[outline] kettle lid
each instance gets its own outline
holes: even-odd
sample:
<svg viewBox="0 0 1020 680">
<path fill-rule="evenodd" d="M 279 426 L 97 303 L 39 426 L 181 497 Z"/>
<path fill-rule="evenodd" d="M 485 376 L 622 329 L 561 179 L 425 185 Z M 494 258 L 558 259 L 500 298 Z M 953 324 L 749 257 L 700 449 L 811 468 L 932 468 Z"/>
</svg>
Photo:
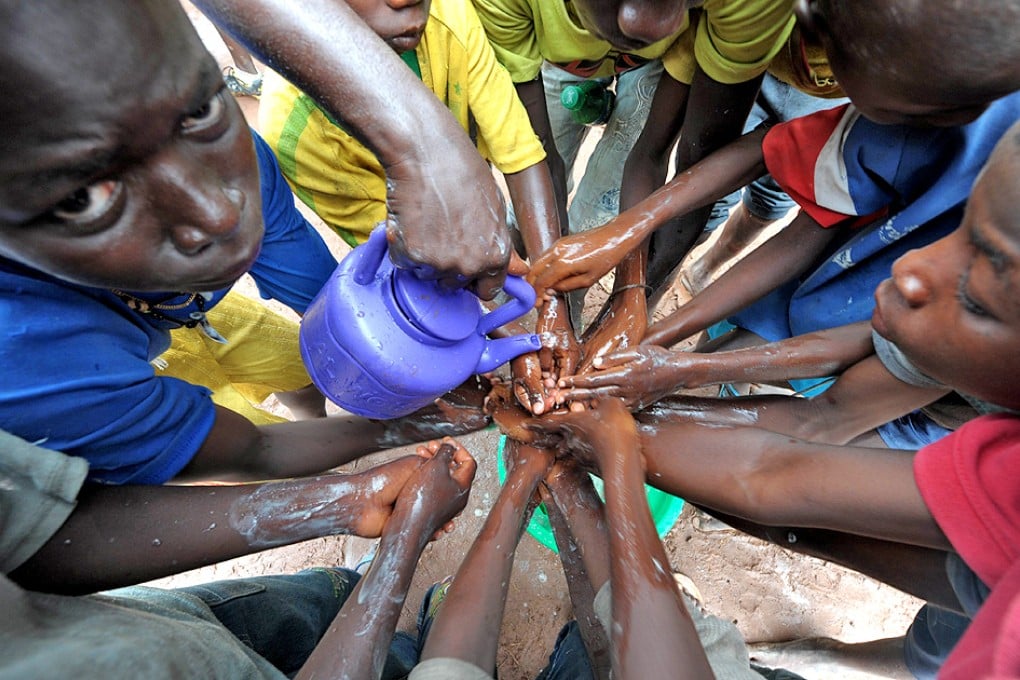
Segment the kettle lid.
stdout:
<svg viewBox="0 0 1020 680">
<path fill-rule="evenodd" d="M 445 289 L 437 281 L 418 279 L 412 272 L 396 269 L 392 278 L 395 297 L 399 306 L 410 322 L 423 331 L 438 338 L 449 341 L 460 341 L 470 336 L 476 329 L 481 314 L 480 303 L 474 295 L 463 289 Z"/>
</svg>

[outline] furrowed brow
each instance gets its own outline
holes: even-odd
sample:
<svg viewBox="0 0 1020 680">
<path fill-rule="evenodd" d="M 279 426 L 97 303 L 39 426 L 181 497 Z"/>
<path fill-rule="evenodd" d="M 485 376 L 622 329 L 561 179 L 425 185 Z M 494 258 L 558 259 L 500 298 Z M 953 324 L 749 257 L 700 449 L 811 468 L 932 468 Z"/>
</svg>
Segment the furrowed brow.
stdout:
<svg viewBox="0 0 1020 680">
<path fill-rule="evenodd" d="M 984 255 L 989 261 L 997 274 L 1002 274 L 1015 267 L 1015 263 L 1012 258 L 989 242 L 977 228 L 973 228 L 969 230 L 969 240 L 972 246 Z"/>
</svg>

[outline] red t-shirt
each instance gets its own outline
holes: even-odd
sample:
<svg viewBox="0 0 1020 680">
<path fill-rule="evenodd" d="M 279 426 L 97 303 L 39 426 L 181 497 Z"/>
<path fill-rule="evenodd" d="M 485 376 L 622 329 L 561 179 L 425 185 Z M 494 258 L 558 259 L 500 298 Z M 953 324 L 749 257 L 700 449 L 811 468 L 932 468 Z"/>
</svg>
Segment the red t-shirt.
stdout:
<svg viewBox="0 0 1020 680">
<path fill-rule="evenodd" d="M 915 477 L 922 496 L 937 522 L 961 557 L 992 591 L 938 676 L 954 680 L 973 680 L 991 678 L 1020 678 L 1020 416 L 997 414 L 976 419 L 944 439 L 919 451 L 914 462 Z"/>
</svg>

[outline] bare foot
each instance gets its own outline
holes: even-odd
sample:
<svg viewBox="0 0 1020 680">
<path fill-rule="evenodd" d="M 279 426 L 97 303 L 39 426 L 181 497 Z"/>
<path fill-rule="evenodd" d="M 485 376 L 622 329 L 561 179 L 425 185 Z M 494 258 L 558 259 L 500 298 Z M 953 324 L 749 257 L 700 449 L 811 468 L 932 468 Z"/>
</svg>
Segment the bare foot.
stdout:
<svg viewBox="0 0 1020 680">
<path fill-rule="evenodd" d="M 751 662 L 773 668 L 783 668 L 807 677 L 839 677 L 848 680 L 862 680 L 874 678 L 884 678 L 908 680 L 912 677 L 903 660 L 903 638 L 891 638 L 861 643 L 845 643 L 829 638 L 810 638 L 781 643 L 757 643 L 749 646 Z"/>
<path fill-rule="evenodd" d="M 731 260 L 741 254 L 744 250 L 771 222 L 760 218 L 749 211 L 741 202 L 726 222 L 720 226 L 721 232 L 718 239 L 702 257 L 690 263 L 681 275 L 683 284 L 691 294 L 696 295 L 706 288 L 725 265 Z"/>
</svg>

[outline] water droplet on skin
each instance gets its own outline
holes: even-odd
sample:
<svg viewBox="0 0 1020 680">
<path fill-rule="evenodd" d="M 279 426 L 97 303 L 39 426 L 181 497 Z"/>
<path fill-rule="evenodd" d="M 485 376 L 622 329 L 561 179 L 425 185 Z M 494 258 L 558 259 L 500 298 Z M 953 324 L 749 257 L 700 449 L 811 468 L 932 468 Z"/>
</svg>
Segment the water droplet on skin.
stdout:
<svg viewBox="0 0 1020 680">
<path fill-rule="evenodd" d="M 63 545 L 71 545 L 72 542 L 71 539 L 65 539 L 63 543 L 65 544 Z"/>
<path fill-rule="evenodd" d="M 152 545 L 157 547 L 161 545 L 161 540 L 157 538 L 156 538 L 152 540 Z"/>
</svg>

